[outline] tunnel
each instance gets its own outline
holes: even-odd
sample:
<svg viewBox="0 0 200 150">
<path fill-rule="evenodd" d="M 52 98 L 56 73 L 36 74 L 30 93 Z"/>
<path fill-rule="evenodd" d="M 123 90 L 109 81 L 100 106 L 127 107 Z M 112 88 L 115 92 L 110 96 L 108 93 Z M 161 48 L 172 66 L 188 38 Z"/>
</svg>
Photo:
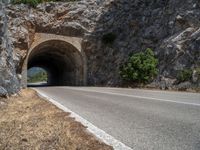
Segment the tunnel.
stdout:
<svg viewBox="0 0 200 150">
<path fill-rule="evenodd" d="M 82 54 L 76 47 L 71 44 L 64 41 L 58 40 L 50 40 L 39 44 L 33 48 L 28 56 L 27 63 L 27 70 L 34 67 L 38 67 L 42 68 L 46 71 L 48 75 L 48 79 L 47 81 L 49 86 L 80 86 L 85 84 L 84 70 L 85 68 L 84 56 Z"/>
</svg>

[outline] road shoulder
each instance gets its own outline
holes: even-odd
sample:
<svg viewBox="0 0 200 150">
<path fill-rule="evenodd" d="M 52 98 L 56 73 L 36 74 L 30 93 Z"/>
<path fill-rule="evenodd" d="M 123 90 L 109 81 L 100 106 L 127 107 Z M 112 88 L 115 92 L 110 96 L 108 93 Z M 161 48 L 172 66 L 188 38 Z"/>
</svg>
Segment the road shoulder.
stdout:
<svg viewBox="0 0 200 150">
<path fill-rule="evenodd" d="M 59 108 L 66 112 L 70 112 L 71 115 L 70 116 L 76 119 L 76 121 L 80 122 L 81 123 L 88 128 L 87 129 L 87 130 L 105 143 L 112 146 L 115 150 L 131 150 L 133 149 L 127 146 L 123 143 L 113 137 L 97 127 L 88 121 L 66 107 L 54 100 L 50 97 L 46 95 L 46 94 L 42 92 L 38 89 L 33 89 L 37 91 L 39 96 L 49 101 L 55 105 Z"/>
<path fill-rule="evenodd" d="M 86 127 L 71 117 L 69 112 L 65 112 L 54 105 L 43 99 L 37 96 L 36 92 L 32 90 L 28 89 L 21 92 L 19 96 L 12 97 L 6 100 L 2 99 L 0 100 L 1 104 L 0 115 L 0 149 L 68 149 L 73 150 L 77 149 L 84 150 L 86 149 L 91 150 L 112 150 L 113 148 L 104 143 L 97 139 L 97 138 L 87 131 Z"/>
</svg>

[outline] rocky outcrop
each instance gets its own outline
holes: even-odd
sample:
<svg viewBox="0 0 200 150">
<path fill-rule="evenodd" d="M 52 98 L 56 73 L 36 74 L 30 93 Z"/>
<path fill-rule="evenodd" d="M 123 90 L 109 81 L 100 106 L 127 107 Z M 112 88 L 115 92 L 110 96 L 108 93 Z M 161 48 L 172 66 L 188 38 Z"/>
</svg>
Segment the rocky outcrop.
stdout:
<svg viewBox="0 0 200 150">
<path fill-rule="evenodd" d="M 103 34 L 112 33 L 116 35 L 116 39 L 114 43 L 111 47 L 103 45 L 99 45 L 94 48 L 96 57 L 98 55 L 101 62 L 93 66 L 98 66 L 98 64 L 105 64 L 96 70 L 97 74 L 93 77 L 101 78 L 101 82 L 108 84 L 115 84 L 119 85 L 120 80 L 118 72 L 120 64 L 125 61 L 129 54 L 144 50 L 149 47 L 153 49 L 159 60 L 159 74 L 156 80 L 151 85 L 164 89 L 181 89 L 183 84 L 178 82 L 177 77 L 180 71 L 186 69 L 191 69 L 194 73 L 197 67 L 199 69 L 200 62 L 199 35 L 200 3 L 196 0 L 168 0 L 164 1 L 156 0 L 137 0 L 133 1 L 119 0 L 113 0 L 109 5 L 99 20 L 96 27 L 95 32 L 96 37 L 102 37 Z M 189 80 L 190 86 L 186 88 L 199 87 L 199 80 L 195 81 Z M 107 76 L 104 75 L 104 80 L 100 77 L 106 72 Z M 97 38 L 96 43 L 102 39 Z M 103 54 L 109 56 L 104 58 Z"/>
<path fill-rule="evenodd" d="M 9 57 L 13 61 L 6 61 L 11 63 L 11 66 L 5 68 L 11 68 L 12 72 L 12 79 L 17 80 L 17 73 L 20 77 L 23 62 L 27 55 L 27 52 L 33 42 L 34 34 L 38 32 L 46 33 L 50 33 L 67 36 L 79 37 L 83 38 L 82 46 L 87 58 L 87 77 L 89 85 L 119 86 L 123 84 L 119 75 L 119 66 L 128 59 L 128 54 L 142 51 L 149 47 L 153 49 L 159 60 L 159 76 L 149 86 L 158 87 L 162 89 L 183 88 L 182 85 L 187 88 L 200 88 L 200 80 L 198 75 L 196 75 L 196 69 L 200 67 L 200 44 L 199 40 L 200 28 L 200 2 L 197 0 L 167 0 L 163 1 L 157 0 L 80 0 L 82 1 L 64 3 L 60 2 L 54 3 L 46 3 L 38 5 L 35 9 L 25 5 L 10 5 L 5 8 L 8 15 L 8 27 L 10 33 L 8 38 L 11 45 L 5 49 L 8 51 L 14 49 L 13 53 L 9 53 Z M 178 71 L 190 68 L 192 70 L 196 80 L 191 79 L 185 83 L 181 83 L 177 81 Z M 102 37 L 113 34 L 113 40 L 110 44 L 103 42 Z M 3 89 L 10 91 L 7 85 L 5 86 L 4 78 L 2 78 Z M 9 79 L 9 82 L 18 87 L 19 85 Z M 2 58 L 7 58 L 1 54 Z M 10 74 L 3 71 L 6 75 Z M 4 33 L 4 38 L 6 38 Z"/>
<path fill-rule="evenodd" d="M 15 56 L 15 52 L 13 50 L 13 48 L 10 43 L 10 38 L 9 40 L 8 35 L 10 34 L 8 31 L 7 20 L 4 3 L 0 3 L 0 95 L 2 96 L 6 96 L 9 94 L 15 93 L 19 90 L 20 86 L 19 81 L 16 74 L 16 67 L 17 63 L 14 60 L 18 58 Z"/>
</svg>

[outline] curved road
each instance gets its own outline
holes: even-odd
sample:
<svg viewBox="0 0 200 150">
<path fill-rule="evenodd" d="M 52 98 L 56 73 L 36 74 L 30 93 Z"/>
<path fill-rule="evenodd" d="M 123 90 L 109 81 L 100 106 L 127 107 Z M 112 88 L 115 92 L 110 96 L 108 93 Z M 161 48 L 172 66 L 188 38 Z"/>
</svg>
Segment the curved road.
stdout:
<svg viewBox="0 0 200 150">
<path fill-rule="evenodd" d="M 37 90 L 60 103 L 81 116 L 96 126 L 133 149 L 138 150 L 200 150 L 200 94 L 196 93 L 173 92 L 157 91 L 147 90 L 131 89 L 109 88 L 85 87 L 40 87 L 42 88 L 37 88 Z"/>
</svg>

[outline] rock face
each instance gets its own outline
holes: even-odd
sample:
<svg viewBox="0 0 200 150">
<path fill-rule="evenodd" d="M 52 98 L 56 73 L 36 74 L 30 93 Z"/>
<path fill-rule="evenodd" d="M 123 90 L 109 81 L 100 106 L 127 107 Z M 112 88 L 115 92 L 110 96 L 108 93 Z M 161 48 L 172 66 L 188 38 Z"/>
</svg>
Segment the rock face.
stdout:
<svg viewBox="0 0 200 150">
<path fill-rule="evenodd" d="M 9 35 L 5 35 L 5 24 L 1 25 L 3 41 L 8 43 L 0 47 L 1 53 L 1 58 L 0 62 L 1 68 L 7 68 L 0 71 L 1 77 L 1 86 L 7 91 L 12 93 L 20 87 L 18 83 L 19 78 L 22 71 L 22 65 L 29 49 L 33 41 L 35 33 L 49 33 L 66 36 L 79 37 L 83 38 L 82 47 L 87 59 L 87 81 L 89 85 L 119 86 L 123 83 L 120 78 L 119 73 L 119 68 L 121 64 L 127 60 L 129 54 L 142 51 L 149 47 L 153 49 L 159 60 L 159 75 L 149 86 L 158 87 L 163 89 L 180 88 L 199 88 L 200 82 L 198 72 L 194 76 L 195 80 L 190 79 L 184 83 L 177 82 L 177 76 L 180 71 L 188 68 L 192 70 L 194 75 L 200 65 L 200 4 L 199 0 L 112 0 L 80 0 L 82 1 L 64 3 L 60 2 L 54 3 L 46 3 L 38 5 L 35 9 L 25 5 L 9 5 L 5 8 L 8 15 L 8 23 Z M 105 35 L 113 35 L 110 43 L 106 43 L 102 40 Z M 2 8 L 0 18 L 6 19 Z M 14 90 L 9 85 L 17 87 Z"/>
<path fill-rule="evenodd" d="M 13 59 L 17 58 L 15 55 L 15 51 L 14 53 L 13 48 L 11 45 L 10 40 L 7 36 L 11 33 L 8 32 L 7 19 L 5 9 L 5 5 L 2 3 L 0 3 L 0 94 L 1 96 L 5 96 L 9 94 L 15 93 L 19 90 L 20 86 L 19 81 L 16 74 L 16 69 L 17 61 Z"/>
</svg>

